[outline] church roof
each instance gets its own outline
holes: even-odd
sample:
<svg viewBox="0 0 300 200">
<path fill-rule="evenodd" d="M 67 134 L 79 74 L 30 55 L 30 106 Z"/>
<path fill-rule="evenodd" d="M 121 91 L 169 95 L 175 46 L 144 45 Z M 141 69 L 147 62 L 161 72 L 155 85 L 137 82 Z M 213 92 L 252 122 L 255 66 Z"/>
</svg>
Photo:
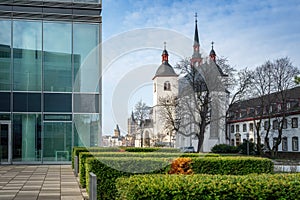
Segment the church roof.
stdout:
<svg viewBox="0 0 300 200">
<path fill-rule="evenodd" d="M 174 70 L 172 66 L 167 62 L 163 62 L 159 67 L 156 72 L 155 75 L 155 77 L 160 76 L 177 76 L 177 75 Z"/>
</svg>

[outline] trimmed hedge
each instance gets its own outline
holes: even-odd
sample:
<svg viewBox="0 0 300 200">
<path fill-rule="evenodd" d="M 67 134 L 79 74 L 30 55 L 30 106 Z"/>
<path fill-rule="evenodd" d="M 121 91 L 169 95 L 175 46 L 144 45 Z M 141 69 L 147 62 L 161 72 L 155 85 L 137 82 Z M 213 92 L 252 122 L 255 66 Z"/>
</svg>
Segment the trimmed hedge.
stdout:
<svg viewBox="0 0 300 200">
<path fill-rule="evenodd" d="M 140 175 L 132 176 L 127 178 L 122 177 L 116 180 L 116 186 L 118 191 L 117 195 L 117 199 L 136 200 L 150 199 L 161 200 L 169 199 L 184 200 L 192 200 L 205 199 L 209 200 L 218 199 L 259 199 L 263 200 L 276 199 L 299 199 L 300 193 L 300 174 L 277 174 L 273 175 L 269 174 L 264 174 L 260 175 L 254 174 L 242 176 L 212 175 Z"/>
<path fill-rule="evenodd" d="M 216 153 L 238 153 L 239 151 L 238 147 L 229 145 L 227 144 L 218 144 L 214 146 L 213 146 L 211 150 L 211 152 Z"/>
<path fill-rule="evenodd" d="M 155 151 L 159 152 L 174 153 L 180 153 L 180 150 L 175 148 L 167 148 L 151 147 L 127 147 L 126 146 L 125 151 L 130 152 L 157 152 Z"/>
<path fill-rule="evenodd" d="M 116 147 L 88 147 L 90 148 L 84 147 L 73 147 L 72 152 L 72 169 L 74 169 L 74 160 L 75 156 L 78 156 L 79 159 L 79 154 L 82 152 L 118 152 L 122 151 L 122 150 Z"/>
<path fill-rule="evenodd" d="M 217 156 L 217 154 L 207 154 L 187 153 L 183 154 L 175 153 L 169 153 L 153 152 L 143 153 L 125 152 L 121 152 L 115 153 L 117 152 L 112 153 L 106 152 L 80 152 L 79 157 L 79 181 L 81 185 L 81 187 L 85 188 L 86 186 L 86 171 L 85 167 L 86 159 L 91 157 L 95 157 L 96 158 L 101 159 L 101 157 L 116 157 L 120 158 L 131 157 L 135 157 L 146 158 L 144 157 L 153 158 L 171 158 L 173 159 L 179 157 L 192 157 L 211 156 Z"/>
<path fill-rule="evenodd" d="M 266 158 L 252 157 L 208 157 L 204 158 L 192 158 L 191 168 L 195 174 L 211 174 L 234 175 L 244 175 L 252 173 L 273 173 L 274 169 L 274 165 L 272 161 Z"/>
<path fill-rule="evenodd" d="M 116 179 L 120 177 L 127 177 L 132 175 L 135 173 L 143 174 L 147 174 L 152 173 L 152 174 L 165 173 L 166 169 L 165 169 L 169 162 L 165 159 L 145 158 L 136 158 L 132 157 L 124 158 L 111 158 L 107 157 L 107 158 L 102 157 L 101 161 L 96 158 L 88 158 L 86 161 L 86 170 L 87 190 L 88 192 L 89 176 L 89 172 L 93 172 L 97 177 L 97 199 L 110 200 L 116 198 L 116 194 L 117 192 L 115 184 Z M 108 166 L 114 166 L 114 167 L 123 169 L 123 171 L 120 171 Z M 142 169 L 142 171 L 139 170 Z"/>
</svg>

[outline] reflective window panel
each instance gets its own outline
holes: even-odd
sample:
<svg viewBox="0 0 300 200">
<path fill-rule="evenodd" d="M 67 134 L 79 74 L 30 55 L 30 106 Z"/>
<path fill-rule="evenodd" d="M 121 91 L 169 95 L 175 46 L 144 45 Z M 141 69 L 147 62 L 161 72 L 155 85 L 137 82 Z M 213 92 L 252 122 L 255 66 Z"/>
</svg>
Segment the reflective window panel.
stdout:
<svg viewBox="0 0 300 200">
<path fill-rule="evenodd" d="M 43 154 L 43 161 L 70 161 L 71 159 L 72 141 L 72 123 L 70 122 L 45 122 L 44 125 L 44 132 L 43 147 L 44 145 Z"/>
<path fill-rule="evenodd" d="M 16 112 L 41 112 L 41 94 L 39 93 L 14 93 L 13 96 L 13 111 Z"/>
<path fill-rule="evenodd" d="M 56 93 L 48 93 L 44 94 L 44 112 L 72 112 L 72 94 Z"/>
<path fill-rule="evenodd" d="M 74 94 L 74 112 L 77 113 L 99 113 L 99 95 L 93 94 Z"/>
<path fill-rule="evenodd" d="M 13 161 L 41 161 L 41 114 L 13 114 L 13 150 L 12 148 L 13 156 Z"/>
<path fill-rule="evenodd" d="M 72 91 L 72 44 L 72 28 L 71 23 L 53 22 L 44 22 L 43 29 L 43 34 L 44 68 L 44 91 L 68 92 Z"/>
<path fill-rule="evenodd" d="M 16 91 L 41 91 L 41 80 L 42 76 L 41 72 L 42 66 L 42 59 L 41 55 L 42 47 L 42 21 L 37 21 L 14 20 L 13 23 L 13 78 L 13 89 Z"/>
<path fill-rule="evenodd" d="M 11 88 L 11 82 L 10 84 L 11 76 L 10 70 L 11 60 L 11 21 L 9 20 L 0 20 L 0 67 L 0 91 L 10 90 Z"/>
<path fill-rule="evenodd" d="M 98 48 L 99 42 L 99 24 L 92 24 L 74 23 L 73 28 L 73 42 L 74 64 L 74 92 L 96 92 L 98 88 L 99 77 L 100 71 L 100 66 L 99 57 L 100 53 Z"/>
<path fill-rule="evenodd" d="M 99 141 L 100 129 L 100 115 L 98 114 L 75 114 L 74 117 L 74 146 L 83 146 L 90 147 L 97 146 Z"/>
<path fill-rule="evenodd" d="M 0 92 L 0 112 L 10 112 L 10 106 L 11 94 L 8 92 Z"/>
</svg>

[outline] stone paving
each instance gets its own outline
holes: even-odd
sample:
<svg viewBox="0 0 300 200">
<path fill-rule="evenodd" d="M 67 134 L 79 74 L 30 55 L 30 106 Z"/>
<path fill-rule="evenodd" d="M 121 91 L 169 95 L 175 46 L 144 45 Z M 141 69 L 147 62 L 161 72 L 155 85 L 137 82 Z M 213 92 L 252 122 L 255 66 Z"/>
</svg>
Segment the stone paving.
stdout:
<svg viewBox="0 0 300 200">
<path fill-rule="evenodd" d="M 0 165 L 0 200 L 57 200 L 83 200 L 84 198 L 79 187 L 77 179 L 74 175 L 70 165 L 4 165 Z"/>
</svg>

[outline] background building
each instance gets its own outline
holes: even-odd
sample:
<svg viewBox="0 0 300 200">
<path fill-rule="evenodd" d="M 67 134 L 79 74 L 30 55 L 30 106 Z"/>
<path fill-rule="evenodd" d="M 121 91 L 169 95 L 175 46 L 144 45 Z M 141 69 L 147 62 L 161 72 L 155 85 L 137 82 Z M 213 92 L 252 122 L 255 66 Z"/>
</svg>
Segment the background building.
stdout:
<svg viewBox="0 0 300 200">
<path fill-rule="evenodd" d="M 34 0 L 30 1 L 24 0 L 15 1 L 11 0 L 0 1 L 0 131 L 1 136 L 0 145 L 0 163 L 41 163 L 70 161 L 72 146 L 97 146 L 100 141 L 101 113 L 101 83 L 99 79 L 101 71 L 101 55 L 98 46 L 101 42 L 101 2 L 97 0 Z"/>
<path fill-rule="evenodd" d="M 264 139 L 268 130 L 269 140 L 271 147 L 278 136 L 278 130 L 282 124 L 282 139 L 280 145 L 279 143 L 278 151 L 283 152 L 299 152 L 299 144 L 300 130 L 299 126 L 300 112 L 300 87 L 296 87 L 283 92 L 286 92 L 285 104 L 277 93 L 273 93 L 268 95 L 239 102 L 232 105 L 229 109 L 229 117 L 227 120 L 227 129 L 230 136 L 230 142 L 232 146 L 237 146 L 247 140 L 257 143 L 256 125 L 259 127 L 260 133 L 262 139 L 261 143 L 266 145 Z M 265 103 L 262 107 L 262 99 Z"/>
</svg>

